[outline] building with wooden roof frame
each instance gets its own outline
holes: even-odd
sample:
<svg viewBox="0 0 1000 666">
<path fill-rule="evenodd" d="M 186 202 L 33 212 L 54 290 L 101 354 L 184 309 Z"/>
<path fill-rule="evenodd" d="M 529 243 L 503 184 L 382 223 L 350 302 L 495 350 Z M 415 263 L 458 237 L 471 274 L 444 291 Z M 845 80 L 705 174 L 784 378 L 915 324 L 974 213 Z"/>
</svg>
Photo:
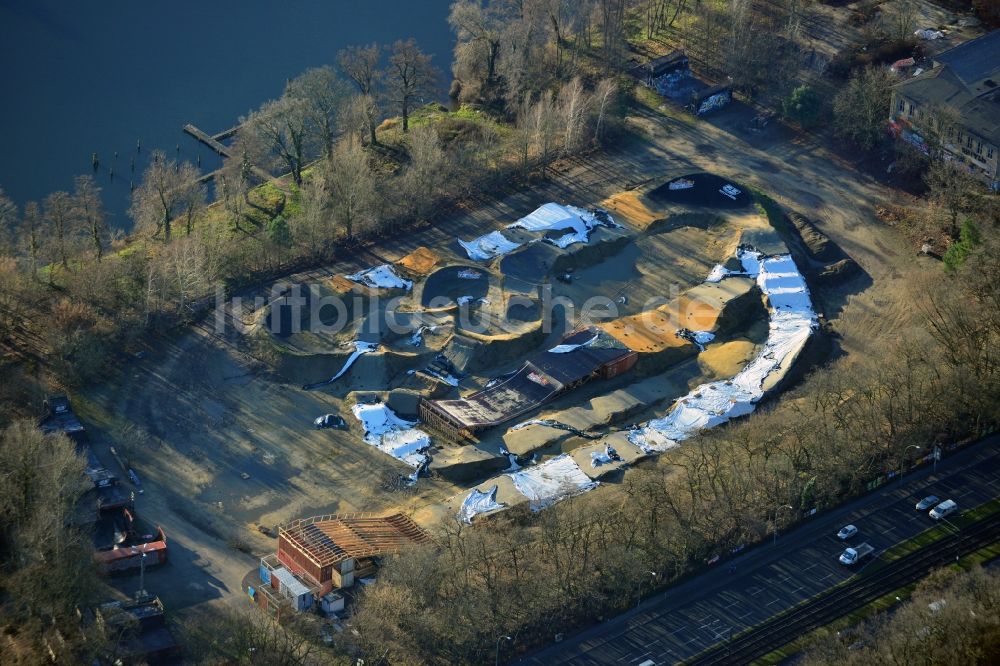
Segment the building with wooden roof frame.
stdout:
<svg viewBox="0 0 1000 666">
<path fill-rule="evenodd" d="M 332 580 L 337 588 L 341 573 L 352 571 L 357 560 L 395 553 L 408 547 L 430 542 L 430 536 L 411 519 L 402 513 L 381 516 L 365 513 L 331 514 L 295 520 L 278 527 L 278 560 L 293 573 L 324 588 Z"/>
</svg>

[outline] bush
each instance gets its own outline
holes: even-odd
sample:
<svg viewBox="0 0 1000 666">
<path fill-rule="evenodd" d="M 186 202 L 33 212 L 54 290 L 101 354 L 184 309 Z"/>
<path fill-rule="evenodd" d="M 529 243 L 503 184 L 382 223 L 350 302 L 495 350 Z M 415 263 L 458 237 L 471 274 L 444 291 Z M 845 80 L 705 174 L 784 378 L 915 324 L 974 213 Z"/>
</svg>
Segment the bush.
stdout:
<svg viewBox="0 0 1000 666">
<path fill-rule="evenodd" d="M 978 228 L 969 220 L 967 219 L 963 221 L 960 232 L 960 238 L 958 242 L 952 244 L 943 256 L 943 261 L 948 270 L 953 271 L 964 264 L 972 250 L 982 242 Z"/>
<path fill-rule="evenodd" d="M 267 228 L 267 235 L 270 241 L 276 245 L 282 247 L 290 247 L 292 240 L 291 233 L 287 222 L 283 216 L 279 215 L 269 221 Z"/>
<path fill-rule="evenodd" d="M 872 65 L 887 65 L 904 58 L 912 56 L 919 59 L 922 54 L 922 47 L 912 38 L 897 40 L 892 40 L 862 48 L 855 47 L 846 49 L 838 53 L 829 64 L 828 72 L 835 77 L 845 79 L 857 70 Z"/>
<path fill-rule="evenodd" d="M 818 93 L 811 86 L 803 85 L 794 89 L 792 93 L 782 101 L 782 109 L 785 116 L 806 128 L 812 127 L 819 123 L 822 113 L 822 101 Z"/>
</svg>

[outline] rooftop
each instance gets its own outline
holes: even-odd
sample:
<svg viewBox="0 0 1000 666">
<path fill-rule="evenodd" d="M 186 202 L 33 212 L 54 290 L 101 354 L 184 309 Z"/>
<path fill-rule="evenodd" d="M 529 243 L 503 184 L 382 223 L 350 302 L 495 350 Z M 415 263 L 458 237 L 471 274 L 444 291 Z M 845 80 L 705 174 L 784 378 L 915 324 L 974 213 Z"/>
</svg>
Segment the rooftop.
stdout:
<svg viewBox="0 0 1000 666">
<path fill-rule="evenodd" d="M 407 546 L 428 542 L 431 538 L 407 516 L 398 513 L 387 516 L 374 516 L 370 514 L 351 514 L 327 515 L 293 521 L 278 527 L 279 537 L 283 537 L 303 551 L 320 567 L 336 564 L 346 559 L 368 557 L 394 553 Z"/>
<path fill-rule="evenodd" d="M 940 54 L 934 60 L 935 65 L 931 70 L 897 84 L 896 89 L 921 105 L 928 104 L 946 106 L 960 112 L 963 125 L 980 136 L 996 144 L 1000 144 L 1000 29 L 964 43 Z"/>
<path fill-rule="evenodd" d="M 970 40 L 941 53 L 934 58 L 935 63 L 946 66 L 975 94 L 986 92 L 995 87 L 997 75 L 1000 70 L 1000 28 L 973 40 Z M 987 83 L 992 79 L 993 85 Z"/>
<path fill-rule="evenodd" d="M 631 350 L 606 332 L 596 327 L 588 327 L 572 332 L 563 338 L 556 351 L 548 350 L 537 354 L 509 377 L 465 397 L 457 399 L 424 401 L 427 408 L 460 424 L 465 428 L 477 428 L 493 426 L 521 415 L 543 404 L 564 389 L 584 381 L 605 365 L 632 354 Z"/>
</svg>

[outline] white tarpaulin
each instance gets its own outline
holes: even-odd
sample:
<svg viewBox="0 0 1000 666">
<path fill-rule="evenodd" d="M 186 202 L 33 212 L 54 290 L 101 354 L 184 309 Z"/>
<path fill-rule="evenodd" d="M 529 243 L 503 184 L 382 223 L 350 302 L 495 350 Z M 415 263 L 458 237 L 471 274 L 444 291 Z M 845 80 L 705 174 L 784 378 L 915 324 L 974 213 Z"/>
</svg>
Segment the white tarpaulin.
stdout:
<svg viewBox="0 0 1000 666">
<path fill-rule="evenodd" d="M 490 233 L 468 241 L 457 240 L 459 244 L 463 247 L 470 259 L 484 261 L 509 253 L 518 248 L 520 244 L 509 240 L 498 231 L 494 231 Z"/>
<path fill-rule="evenodd" d="M 568 497 L 588 491 L 596 487 L 598 482 L 591 480 L 568 454 L 562 454 L 543 463 L 508 475 L 519 492 L 529 499 L 529 505 L 532 511 L 537 511 Z"/>
<path fill-rule="evenodd" d="M 505 508 L 505 504 L 496 502 L 496 497 L 498 486 L 494 484 L 491 489 L 485 492 L 482 492 L 474 488 L 469 494 L 463 502 L 459 514 L 459 519 L 467 524 L 471 524 L 476 515 L 496 511 Z"/>
<path fill-rule="evenodd" d="M 789 254 L 765 258 L 758 252 L 745 249 L 738 253 L 746 276 L 755 277 L 769 304 L 769 334 L 763 348 L 752 361 L 730 380 L 702 384 L 677 401 L 665 417 L 652 420 L 629 433 L 628 440 L 648 452 L 665 450 L 701 431 L 724 423 L 731 419 L 751 413 L 764 394 L 764 383 L 770 374 L 779 369 L 786 360 L 793 360 L 803 348 L 817 323 L 806 284 Z"/>
<path fill-rule="evenodd" d="M 581 343 L 575 344 L 560 344 L 548 350 L 551 353 L 559 353 L 559 354 L 572 352 L 579 348 L 591 345 L 598 340 L 599 335 L 595 333 L 591 338 Z"/>
<path fill-rule="evenodd" d="M 345 374 L 361 355 L 373 352 L 378 349 L 378 344 L 374 343 L 359 341 L 353 341 L 355 349 L 349 356 L 340 370 L 328 380 L 314 384 L 305 385 L 303 388 L 308 389 L 315 388 L 329 384 L 335 381 Z"/>
<path fill-rule="evenodd" d="M 398 276 L 390 265 L 385 264 L 373 268 L 351 274 L 344 276 L 348 279 L 365 285 L 372 288 L 396 288 L 410 290 L 413 284 L 412 281 L 406 280 Z"/>
<path fill-rule="evenodd" d="M 528 215 L 511 224 L 506 228 L 519 228 L 535 232 L 565 230 L 569 233 L 557 238 L 546 238 L 547 241 L 563 249 L 574 243 L 584 243 L 588 242 L 590 231 L 599 226 L 608 226 L 619 227 L 613 221 L 607 222 L 597 217 L 593 212 L 572 206 L 565 206 L 551 202 L 543 205 Z"/>
<path fill-rule="evenodd" d="M 429 458 L 424 452 L 431 446 L 430 436 L 415 427 L 416 423 L 401 419 L 383 403 L 372 404 L 357 404 L 353 406 L 352 411 L 356 418 L 360 421 L 365 432 L 364 438 L 365 442 L 417 469 L 428 462 Z"/>
</svg>

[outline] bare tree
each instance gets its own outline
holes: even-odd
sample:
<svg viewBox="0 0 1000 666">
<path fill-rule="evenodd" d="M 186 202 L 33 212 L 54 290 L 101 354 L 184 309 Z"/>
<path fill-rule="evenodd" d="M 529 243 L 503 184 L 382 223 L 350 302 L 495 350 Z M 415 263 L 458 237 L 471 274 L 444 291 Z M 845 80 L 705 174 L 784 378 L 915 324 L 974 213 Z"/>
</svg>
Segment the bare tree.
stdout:
<svg viewBox="0 0 1000 666">
<path fill-rule="evenodd" d="M 198 169 L 189 162 L 178 163 L 173 160 L 168 160 L 162 151 L 154 151 L 150 165 L 146 169 L 141 184 L 133 192 L 130 214 L 135 222 L 137 228 L 154 237 L 162 232 L 164 241 L 168 243 L 171 239 L 173 221 L 184 209 L 186 203 L 192 200 L 189 189 L 193 187 L 201 188 L 197 181 L 200 176 Z"/>
<path fill-rule="evenodd" d="M 218 194 L 227 213 L 228 220 L 232 230 L 250 234 L 254 229 L 245 228 L 244 223 L 249 222 L 256 228 L 257 223 L 249 217 L 248 210 L 251 206 L 249 195 L 255 180 L 254 175 L 253 156 L 262 154 L 265 150 L 256 134 L 251 131 L 245 131 L 241 128 L 237 135 L 228 159 L 226 159 L 217 180 Z"/>
<path fill-rule="evenodd" d="M 31 420 L 17 421 L 0 434 L 0 467 L 8 474 L 0 489 L 0 539 L 5 568 L 10 574 L 8 592 L 30 616 L 50 621 L 70 618 L 76 606 L 87 599 L 96 581 L 90 566 L 86 540 L 73 521 L 73 507 L 85 490 L 83 458 L 76 453 L 74 444 L 63 435 L 44 435 Z M 37 576 L 44 576 L 52 585 L 37 585 Z"/>
<path fill-rule="evenodd" d="M 447 158 L 442 149 L 436 132 L 431 126 L 420 126 L 410 135 L 409 146 L 410 162 L 402 176 L 402 188 L 409 214 L 415 219 L 422 219 L 427 213 L 430 205 L 438 195 L 441 187 L 447 178 Z"/>
<path fill-rule="evenodd" d="M 903 41 L 912 38 L 919 16 L 919 3 L 914 2 L 893 3 L 892 8 L 884 8 L 881 13 L 881 20 L 883 28 L 892 39 Z"/>
<path fill-rule="evenodd" d="M 353 81 L 362 95 L 374 95 L 376 91 L 376 84 L 379 78 L 379 65 L 381 58 L 381 48 L 376 42 L 366 46 L 351 46 L 339 51 L 337 55 L 337 63 L 346 76 Z"/>
<path fill-rule="evenodd" d="M 626 12 L 626 0 L 599 0 L 599 8 L 601 20 L 603 60 L 606 69 L 613 72 L 620 69 L 625 38 L 624 27 Z"/>
<path fill-rule="evenodd" d="M 204 245 L 197 238 L 187 237 L 171 244 L 162 259 L 162 268 L 166 282 L 170 284 L 177 299 L 178 308 L 182 313 L 192 299 L 208 292 L 216 274 L 215 267 Z"/>
<path fill-rule="evenodd" d="M 308 106 L 304 100 L 286 96 L 279 99 L 266 102 L 256 111 L 252 113 L 241 121 L 241 130 L 256 135 L 257 141 L 252 144 L 267 150 L 264 154 L 250 156 L 256 161 L 260 161 L 271 167 L 277 166 L 284 167 L 291 175 L 294 183 L 298 186 L 302 184 L 302 172 L 307 158 L 308 144 L 310 137 L 308 130 L 309 118 Z"/>
<path fill-rule="evenodd" d="M 318 258 L 323 256 L 335 238 L 330 209 L 332 202 L 329 187 L 329 162 L 322 162 L 304 181 L 302 189 L 302 206 L 300 212 L 290 220 L 292 235 L 305 256 Z"/>
<path fill-rule="evenodd" d="M 284 96 L 303 101 L 304 110 L 309 122 L 307 126 L 309 132 L 313 135 L 314 141 L 320 145 L 325 156 L 332 155 L 335 139 L 337 135 L 342 114 L 350 96 L 347 84 L 339 78 L 330 66 L 309 69 L 288 83 Z"/>
<path fill-rule="evenodd" d="M 47 196 L 43 203 L 44 219 L 49 231 L 49 240 L 54 250 L 54 255 L 64 268 L 68 269 L 68 259 L 70 251 L 70 246 L 74 229 L 73 218 L 73 204 L 72 197 L 64 191 L 57 191 Z"/>
<path fill-rule="evenodd" d="M 959 238 L 959 218 L 962 213 L 968 210 L 975 200 L 976 191 L 984 189 L 975 176 L 962 163 L 953 160 L 937 159 L 931 161 L 924 180 L 928 186 L 930 198 L 947 212 L 949 234 L 954 238 Z"/>
<path fill-rule="evenodd" d="M 895 77 L 888 68 L 867 67 L 852 77 L 845 88 L 838 94 L 834 101 L 834 124 L 838 133 L 866 150 L 872 150 L 882 142 L 886 134 L 885 126 L 888 118 L 891 98 L 891 86 L 895 81 Z"/>
<path fill-rule="evenodd" d="M 43 219 L 38 204 L 34 201 L 26 203 L 24 210 L 24 214 L 18 229 L 18 235 L 23 245 L 24 251 L 28 258 L 29 266 L 32 279 L 38 279 L 38 268 L 42 246 L 42 235 Z"/>
<path fill-rule="evenodd" d="M 594 136 L 593 138 L 595 143 L 600 144 L 603 138 L 607 123 L 607 117 L 611 108 L 615 102 L 618 91 L 618 85 L 616 80 L 612 78 L 606 78 L 599 81 L 594 91 L 591 106 L 595 115 Z"/>
<path fill-rule="evenodd" d="M 182 186 L 180 193 L 179 202 L 183 217 L 186 234 L 189 237 L 192 233 L 195 221 L 204 213 L 207 208 L 207 194 L 205 186 L 201 184 L 197 178 L 193 178 Z"/>
<path fill-rule="evenodd" d="M 558 113 L 562 122 L 563 136 L 563 153 L 571 154 L 577 151 L 584 141 L 583 133 L 588 114 L 588 109 L 590 100 L 586 94 L 582 83 L 579 77 L 575 77 L 560 88 L 558 99 Z"/>
<path fill-rule="evenodd" d="M 306 628 L 294 617 L 288 622 L 280 624 L 258 610 L 245 608 L 240 610 L 227 609 L 188 621 L 182 627 L 188 651 L 197 663 L 221 663 L 239 666 L 255 666 L 262 664 L 277 666 L 298 666 L 306 664 L 333 663 L 332 654 L 322 654 L 322 650 L 305 637 Z"/>
<path fill-rule="evenodd" d="M 367 136 L 372 146 L 378 145 L 376 131 L 379 123 L 380 111 L 375 97 L 369 94 L 358 94 L 350 98 L 345 111 L 345 123 L 351 135 L 358 134 L 362 140 Z"/>
<path fill-rule="evenodd" d="M 408 132 L 409 115 L 414 103 L 425 95 L 430 95 L 434 93 L 439 77 L 439 71 L 431 65 L 431 56 L 424 54 L 412 38 L 406 41 L 397 40 L 393 46 L 392 53 L 389 59 L 390 63 L 385 76 L 389 86 L 389 93 L 393 101 L 398 104 L 401 112 L 403 132 Z"/>
<path fill-rule="evenodd" d="M 17 222 L 18 210 L 16 204 L 7 196 L 2 187 L 0 187 L 0 253 L 13 252 L 14 238 L 14 232 Z"/>
<path fill-rule="evenodd" d="M 91 175 L 83 175 L 75 178 L 74 202 L 76 209 L 75 217 L 83 226 L 83 231 L 89 238 L 95 252 L 96 260 L 100 262 L 103 256 L 105 239 L 108 232 L 101 197 L 101 188 L 97 186 Z"/>
<path fill-rule="evenodd" d="M 368 157 L 363 148 L 355 142 L 345 142 L 340 144 L 330 159 L 328 177 L 328 193 L 330 197 L 330 213 L 343 230 L 346 238 L 350 241 L 358 231 L 365 232 L 374 221 L 375 187 L 375 179 L 370 167 Z"/>
<path fill-rule="evenodd" d="M 461 86 L 462 99 L 483 99 L 490 102 L 497 97 L 498 77 L 498 62 L 501 52 L 501 45 L 509 24 L 514 18 L 514 8 L 511 3 L 498 0 L 484 4 L 476 0 L 458 0 L 452 4 L 448 22 L 456 36 L 453 65 L 453 74 Z"/>
<path fill-rule="evenodd" d="M 555 140 L 557 128 L 557 117 L 554 99 L 551 91 L 545 91 L 531 109 L 531 123 L 533 138 L 541 164 L 543 177 L 546 172 L 548 162 L 551 157 L 552 147 Z"/>
</svg>

